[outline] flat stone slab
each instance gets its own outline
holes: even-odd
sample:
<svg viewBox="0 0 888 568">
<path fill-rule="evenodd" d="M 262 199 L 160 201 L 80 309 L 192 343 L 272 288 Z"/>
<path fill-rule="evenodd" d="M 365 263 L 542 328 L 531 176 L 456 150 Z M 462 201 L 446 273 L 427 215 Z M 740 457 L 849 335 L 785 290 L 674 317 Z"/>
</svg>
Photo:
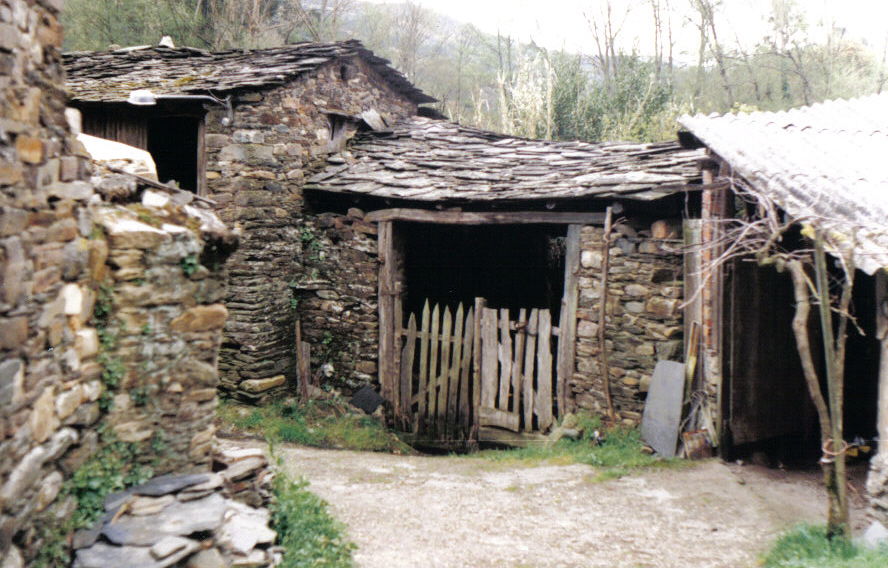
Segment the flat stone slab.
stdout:
<svg viewBox="0 0 888 568">
<path fill-rule="evenodd" d="M 77 550 L 73 568 L 166 568 L 174 565 L 200 548 L 200 544 L 190 540 L 175 552 L 160 560 L 153 558 L 150 547 L 138 546 L 115 546 L 100 542 L 89 548 Z"/>
<path fill-rule="evenodd" d="M 679 434 L 684 393 L 685 377 L 685 364 L 671 361 L 659 361 L 656 365 L 653 375 L 643 414 L 641 433 L 642 439 L 647 443 L 659 454 L 665 457 L 675 457 Z"/>
<path fill-rule="evenodd" d="M 213 480 L 213 474 L 203 473 L 199 474 L 175 475 L 165 475 L 154 478 L 144 484 L 130 488 L 124 491 L 110 494 L 105 499 L 105 509 L 110 510 L 120 505 L 132 495 L 158 497 L 174 493 L 186 488 Z"/>
<path fill-rule="evenodd" d="M 196 532 L 215 531 L 223 523 L 223 516 L 228 506 L 225 499 L 218 493 L 205 498 L 187 502 L 177 502 L 169 506 L 160 514 L 149 517 L 139 517 L 125 516 L 112 523 L 106 524 L 101 533 L 112 543 L 120 545 L 152 546 L 165 537 L 171 535 L 187 536 Z"/>
</svg>

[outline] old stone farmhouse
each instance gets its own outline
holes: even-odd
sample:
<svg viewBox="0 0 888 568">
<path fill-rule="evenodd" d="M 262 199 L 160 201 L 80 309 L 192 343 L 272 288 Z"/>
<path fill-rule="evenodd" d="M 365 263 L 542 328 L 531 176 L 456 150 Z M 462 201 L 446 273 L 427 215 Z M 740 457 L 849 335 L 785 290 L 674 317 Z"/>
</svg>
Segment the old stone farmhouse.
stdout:
<svg viewBox="0 0 888 568">
<path fill-rule="evenodd" d="M 554 418 L 572 408 L 603 409 L 599 364 L 608 365 L 615 417 L 631 422 L 639 421 L 644 391 L 657 358 L 682 359 L 680 225 L 683 212 L 699 210 L 697 150 L 684 150 L 676 143 L 645 145 L 552 143 L 511 138 L 447 123 L 419 104 L 433 101 L 355 41 L 212 54 L 196 50 L 157 47 L 65 55 L 72 104 L 83 112 L 85 132 L 126 142 L 153 152 L 163 179 L 165 171 L 183 186 L 215 201 L 218 215 L 241 230 L 241 247 L 229 264 L 228 321 L 220 365 L 224 389 L 254 399 L 267 387 L 295 381 L 303 347 L 295 345 L 297 330 L 310 349 L 311 367 L 304 377 L 323 376 L 323 383 L 352 390 L 366 383 L 379 386 L 393 416 L 406 427 L 424 431 L 437 421 L 434 438 L 453 428 L 465 439 L 478 424 L 473 407 L 484 406 L 484 422 L 527 434 L 548 430 Z M 597 328 L 602 262 L 609 264 L 607 342 L 610 361 L 601 360 Z M 605 247 L 601 237 L 608 205 L 619 237 Z M 132 92 L 148 89 L 158 96 L 153 106 L 131 105 Z M 482 332 L 480 305 L 504 311 Z M 437 337 L 409 349 L 413 358 L 401 364 L 404 347 L 429 333 Z M 184 148 L 190 164 L 163 166 Z M 480 389 L 481 366 L 496 384 Z M 496 355 L 500 342 L 511 350 L 508 357 Z M 407 336 L 411 313 L 418 330 Z M 540 325 L 547 336 L 525 331 Z M 469 308 L 479 316 L 467 323 Z"/>
</svg>

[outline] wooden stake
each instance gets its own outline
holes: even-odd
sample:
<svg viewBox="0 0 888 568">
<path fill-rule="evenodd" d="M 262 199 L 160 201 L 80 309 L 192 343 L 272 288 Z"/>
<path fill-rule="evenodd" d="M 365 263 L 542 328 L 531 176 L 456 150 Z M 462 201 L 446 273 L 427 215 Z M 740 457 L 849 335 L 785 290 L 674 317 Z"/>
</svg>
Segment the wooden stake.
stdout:
<svg viewBox="0 0 888 568">
<path fill-rule="evenodd" d="M 600 349 L 600 362 L 603 390 L 606 406 L 608 419 L 612 421 L 616 420 L 610 389 L 608 357 L 606 343 L 606 324 L 608 297 L 608 283 L 609 263 L 610 235 L 612 228 L 612 207 L 607 207 L 606 212 L 602 250 L 602 265 L 599 306 L 599 318 L 598 337 Z"/>
</svg>

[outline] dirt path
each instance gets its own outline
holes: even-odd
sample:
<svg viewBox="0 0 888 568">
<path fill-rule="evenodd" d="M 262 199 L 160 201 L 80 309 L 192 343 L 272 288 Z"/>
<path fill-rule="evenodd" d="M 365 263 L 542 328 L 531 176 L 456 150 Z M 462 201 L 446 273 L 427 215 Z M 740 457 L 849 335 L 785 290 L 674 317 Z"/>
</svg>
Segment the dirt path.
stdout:
<svg viewBox="0 0 888 568">
<path fill-rule="evenodd" d="M 686 468 L 649 471 L 610 481 L 597 481 L 595 468 L 578 464 L 569 466 L 508 464 L 467 457 L 423 457 L 338 451 L 282 446 L 277 448 L 290 474 L 309 479 L 312 490 L 330 502 L 334 515 L 348 525 L 350 538 L 359 546 L 355 558 L 360 567 L 569 567 L 715 567 L 738 568 L 755 565 L 756 558 L 780 530 L 797 522 L 822 520 L 825 500 L 815 480 L 780 479 L 781 473 L 708 461 Z"/>
</svg>

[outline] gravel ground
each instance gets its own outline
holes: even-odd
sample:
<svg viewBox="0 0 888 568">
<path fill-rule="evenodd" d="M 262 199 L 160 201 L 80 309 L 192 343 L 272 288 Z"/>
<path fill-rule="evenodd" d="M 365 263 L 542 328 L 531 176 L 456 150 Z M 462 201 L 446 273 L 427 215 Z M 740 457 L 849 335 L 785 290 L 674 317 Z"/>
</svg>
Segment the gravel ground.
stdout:
<svg viewBox="0 0 888 568">
<path fill-rule="evenodd" d="M 312 490 L 330 503 L 333 514 L 347 525 L 350 538 L 359 546 L 355 556 L 358 566 L 369 568 L 420 567 L 697 567 L 739 568 L 756 565 L 756 560 L 781 530 L 801 521 L 822 522 L 826 503 L 816 475 L 794 475 L 752 466 L 743 467 L 714 460 L 697 463 L 689 467 L 649 470 L 615 480 L 598 481 L 596 468 L 583 465 L 537 465 L 495 462 L 473 457 L 408 456 L 315 449 L 283 445 L 276 448 L 289 474 L 309 479 Z"/>
</svg>

